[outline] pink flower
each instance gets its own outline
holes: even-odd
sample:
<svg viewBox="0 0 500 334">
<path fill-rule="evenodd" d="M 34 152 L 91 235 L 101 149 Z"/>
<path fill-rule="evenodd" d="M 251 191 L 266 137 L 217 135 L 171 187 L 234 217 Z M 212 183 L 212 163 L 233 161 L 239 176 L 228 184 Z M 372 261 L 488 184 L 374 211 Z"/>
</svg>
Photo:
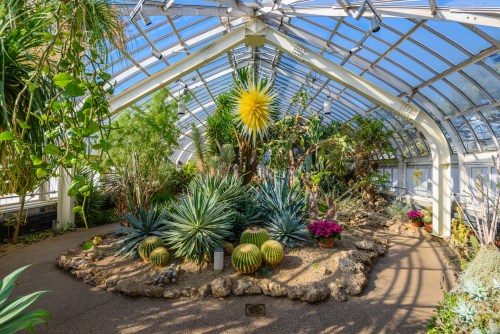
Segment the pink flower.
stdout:
<svg viewBox="0 0 500 334">
<path fill-rule="evenodd" d="M 308 228 L 313 238 L 322 240 L 334 237 L 340 239 L 340 235 L 342 232 L 342 227 L 335 222 L 325 221 L 318 221 L 309 225 Z"/>
</svg>

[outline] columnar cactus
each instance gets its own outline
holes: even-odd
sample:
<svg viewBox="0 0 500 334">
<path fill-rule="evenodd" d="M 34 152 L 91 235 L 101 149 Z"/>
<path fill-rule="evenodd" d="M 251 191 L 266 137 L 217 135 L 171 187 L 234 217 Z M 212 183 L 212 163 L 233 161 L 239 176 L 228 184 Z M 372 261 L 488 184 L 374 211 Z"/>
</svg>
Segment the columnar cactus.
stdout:
<svg viewBox="0 0 500 334">
<path fill-rule="evenodd" d="M 240 244 L 253 244 L 260 248 L 262 244 L 266 241 L 270 239 L 269 233 L 266 230 L 262 228 L 254 227 L 255 228 L 250 228 L 245 230 L 241 235 L 240 240 Z"/>
<path fill-rule="evenodd" d="M 150 253 L 149 260 L 152 265 L 156 267 L 164 267 L 167 265 L 169 257 L 169 253 L 165 247 L 157 247 Z"/>
<path fill-rule="evenodd" d="M 156 248 L 165 246 L 163 241 L 160 237 L 156 236 L 150 236 L 141 241 L 138 247 L 138 252 L 140 256 L 144 261 L 148 261 L 149 259 L 150 253 Z"/>
<path fill-rule="evenodd" d="M 262 244 L 261 249 L 262 257 L 264 261 L 272 266 L 275 266 L 279 264 L 283 258 L 284 254 L 283 248 L 281 244 L 277 241 L 273 240 L 268 240 Z"/>
<path fill-rule="evenodd" d="M 250 274 L 256 272 L 260 267 L 262 263 L 262 257 L 261 252 L 257 246 L 252 244 L 242 244 L 234 249 L 231 259 L 233 265 L 236 271 L 243 274 Z"/>
</svg>

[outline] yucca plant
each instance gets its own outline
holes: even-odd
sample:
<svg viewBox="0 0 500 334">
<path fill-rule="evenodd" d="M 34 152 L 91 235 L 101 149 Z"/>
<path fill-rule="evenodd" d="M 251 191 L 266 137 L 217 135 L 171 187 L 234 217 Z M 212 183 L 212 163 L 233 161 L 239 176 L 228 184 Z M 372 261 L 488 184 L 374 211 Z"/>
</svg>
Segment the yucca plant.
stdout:
<svg viewBox="0 0 500 334">
<path fill-rule="evenodd" d="M 48 311 L 39 309 L 23 313 L 22 312 L 33 303 L 42 295 L 47 291 L 40 291 L 24 296 L 19 297 L 8 302 L 7 300 L 14 288 L 16 281 L 23 271 L 29 267 L 29 265 L 18 269 L 13 272 L 0 281 L 0 333 L 9 334 L 24 330 L 34 333 L 34 326 L 45 322 L 51 319 L 51 315 Z"/>
<path fill-rule="evenodd" d="M 231 235 L 232 221 L 233 213 L 226 202 L 222 201 L 217 193 L 207 196 L 207 193 L 195 187 L 191 194 L 185 193 L 180 202 L 174 204 L 169 219 L 169 224 L 170 228 L 165 234 L 167 237 L 167 242 L 175 252 L 175 257 L 183 257 L 194 262 L 200 262 L 204 253 L 210 260 L 212 257 L 212 253 L 215 247 L 222 246 L 225 238 Z"/>
<path fill-rule="evenodd" d="M 270 221 L 266 225 L 268 229 L 271 239 L 278 241 L 282 244 L 292 247 L 303 245 L 308 234 L 306 230 L 306 224 L 302 223 L 302 219 L 296 216 L 289 210 L 286 209 L 279 212 L 276 212 L 269 216 Z"/>
<path fill-rule="evenodd" d="M 126 220 L 129 224 L 129 226 L 122 226 L 114 233 L 127 233 L 118 239 L 116 243 L 119 246 L 116 253 L 128 257 L 138 256 L 137 250 L 140 242 L 149 236 L 158 236 L 162 238 L 166 237 L 163 234 L 169 227 L 165 224 L 166 220 L 166 216 L 164 211 L 154 205 L 148 210 L 141 207 L 137 209 L 137 214 L 135 215 L 130 213 L 122 215 L 122 218 Z"/>
</svg>

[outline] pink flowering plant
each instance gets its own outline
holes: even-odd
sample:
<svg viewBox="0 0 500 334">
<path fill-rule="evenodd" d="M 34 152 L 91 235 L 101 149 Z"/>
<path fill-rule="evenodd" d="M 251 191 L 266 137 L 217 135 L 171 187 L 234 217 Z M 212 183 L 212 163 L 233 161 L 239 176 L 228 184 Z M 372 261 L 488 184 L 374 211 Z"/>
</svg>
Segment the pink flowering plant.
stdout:
<svg viewBox="0 0 500 334">
<path fill-rule="evenodd" d="M 424 216 L 422 212 L 418 211 L 411 210 L 406 213 L 407 217 L 409 217 L 412 222 L 419 223 L 423 223 L 423 220 Z"/>
<path fill-rule="evenodd" d="M 314 239 L 318 239 L 321 242 L 325 242 L 327 239 L 332 238 L 341 239 L 341 235 L 343 228 L 334 221 L 318 221 L 311 224 L 307 227 L 311 235 Z"/>
</svg>

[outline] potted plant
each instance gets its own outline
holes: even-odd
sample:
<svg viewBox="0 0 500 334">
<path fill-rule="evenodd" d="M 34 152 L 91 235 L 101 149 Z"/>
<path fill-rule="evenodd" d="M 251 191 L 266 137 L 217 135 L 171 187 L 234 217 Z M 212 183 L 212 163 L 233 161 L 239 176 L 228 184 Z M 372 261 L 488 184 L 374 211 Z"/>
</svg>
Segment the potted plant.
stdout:
<svg viewBox="0 0 500 334">
<path fill-rule="evenodd" d="M 423 215 L 423 221 L 425 230 L 430 233 L 431 231 L 432 233 L 432 212 L 429 210 L 422 210 L 421 212 Z"/>
<path fill-rule="evenodd" d="M 424 216 L 420 211 L 411 210 L 407 212 L 407 216 L 411 221 L 412 225 L 416 227 L 421 227 L 425 224 L 423 224 L 423 220 Z"/>
<path fill-rule="evenodd" d="M 307 227 L 313 238 L 318 240 L 320 248 L 332 248 L 335 239 L 341 239 L 341 235 L 343 228 L 334 221 L 318 221 L 311 224 Z"/>
</svg>

